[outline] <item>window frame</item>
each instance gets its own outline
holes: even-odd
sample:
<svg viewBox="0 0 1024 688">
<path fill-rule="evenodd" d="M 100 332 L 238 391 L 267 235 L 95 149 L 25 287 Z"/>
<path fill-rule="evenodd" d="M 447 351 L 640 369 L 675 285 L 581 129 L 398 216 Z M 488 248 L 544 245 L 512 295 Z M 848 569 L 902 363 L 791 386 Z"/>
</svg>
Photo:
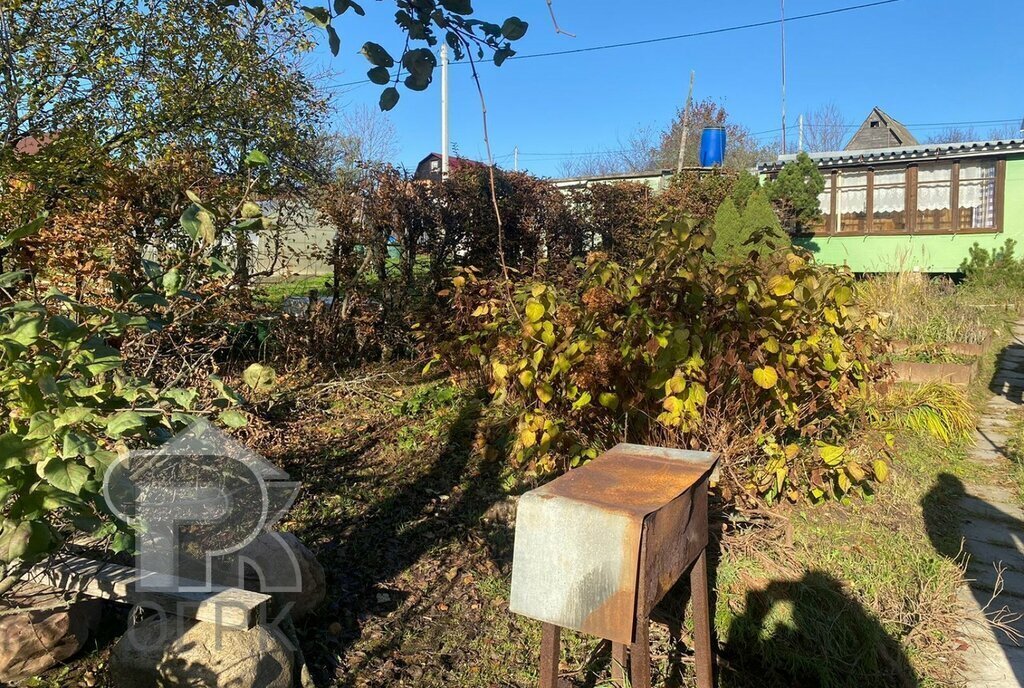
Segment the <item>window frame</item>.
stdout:
<svg viewBox="0 0 1024 688">
<path fill-rule="evenodd" d="M 826 184 L 830 185 L 830 213 L 824 229 L 801 232 L 799 236 L 859 237 L 870 236 L 900 237 L 913 236 L 945 236 L 961 234 L 998 234 L 1004 231 L 1004 216 L 1006 169 L 1006 158 L 995 159 L 994 217 L 995 227 L 960 229 L 959 196 L 961 161 L 980 162 L 991 160 L 989 156 L 983 157 L 888 163 L 840 167 L 825 170 Z M 953 220 L 951 229 L 935 230 L 917 230 L 918 171 L 922 163 L 926 165 L 930 162 L 950 162 L 952 166 L 950 184 L 950 206 Z M 905 202 L 906 229 L 896 232 L 875 232 L 873 228 L 874 216 L 874 174 L 876 169 L 890 171 L 896 169 L 904 169 L 906 187 Z M 866 227 L 864 231 L 842 232 L 836 229 L 842 225 L 837 215 L 838 185 L 839 174 L 846 172 L 867 172 L 867 188 Z"/>
</svg>

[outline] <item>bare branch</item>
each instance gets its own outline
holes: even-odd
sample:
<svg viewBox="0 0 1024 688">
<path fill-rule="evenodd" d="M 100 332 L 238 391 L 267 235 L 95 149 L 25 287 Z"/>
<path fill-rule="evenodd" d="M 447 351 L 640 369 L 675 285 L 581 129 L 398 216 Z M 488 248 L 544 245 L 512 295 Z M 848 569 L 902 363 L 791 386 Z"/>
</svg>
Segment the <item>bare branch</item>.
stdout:
<svg viewBox="0 0 1024 688">
<path fill-rule="evenodd" d="M 547 4 L 556 34 L 564 35 L 575 38 L 576 34 L 563 30 L 559 25 L 553 6 L 553 0 L 546 0 Z"/>
</svg>

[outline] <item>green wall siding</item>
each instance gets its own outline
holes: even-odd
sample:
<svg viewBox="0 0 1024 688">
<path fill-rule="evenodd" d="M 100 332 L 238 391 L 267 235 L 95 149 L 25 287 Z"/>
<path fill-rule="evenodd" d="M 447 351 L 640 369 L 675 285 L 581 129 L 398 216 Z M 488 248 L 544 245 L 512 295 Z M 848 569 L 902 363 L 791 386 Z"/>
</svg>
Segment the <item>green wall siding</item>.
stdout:
<svg viewBox="0 0 1024 688">
<path fill-rule="evenodd" d="M 945 272 L 957 272 L 969 249 L 975 243 L 990 250 L 1001 247 L 1008 237 L 1018 241 L 1019 249 L 1024 249 L 1024 157 L 1007 158 L 1006 173 L 1003 232 L 990 234 L 940 235 L 930 236 L 859 236 L 853 237 L 825 236 L 797 239 L 795 243 L 813 251 L 818 261 L 831 264 L 848 265 L 854 272 L 877 272 L 914 271 L 940 273 Z"/>
</svg>

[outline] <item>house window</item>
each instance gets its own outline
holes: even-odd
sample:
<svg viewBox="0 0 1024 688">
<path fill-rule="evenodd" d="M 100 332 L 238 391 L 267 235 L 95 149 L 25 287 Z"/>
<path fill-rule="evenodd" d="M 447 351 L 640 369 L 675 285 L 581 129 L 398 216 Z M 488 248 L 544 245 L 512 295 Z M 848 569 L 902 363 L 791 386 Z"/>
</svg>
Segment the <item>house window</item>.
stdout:
<svg viewBox="0 0 1024 688">
<path fill-rule="evenodd" d="M 837 232 L 842 233 L 861 233 L 867 230 L 867 190 L 868 172 L 844 172 L 839 175 L 837 182 L 837 207 L 838 223 Z"/>
<path fill-rule="evenodd" d="M 942 164 L 940 165 L 920 165 L 918 173 L 916 230 L 928 232 L 953 230 L 952 195 L 952 164 Z"/>
<path fill-rule="evenodd" d="M 825 180 L 824 191 L 818 197 L 820 212 L 820 219 L 810 227 L 810 231 L 815 233 L 822 232 L 828 232 L 832 225 L 832 191 L 833 181 L 832 176 L 828 176 Z"/>
<path fill-rule="evenodd" d="M 911 164 L 904 168 L 832 170 L 826 177 L 825 189 L 818 197 L 821 219 L 809 230 L 813 233 L 857 234 L 991 232 L 1001 231 L 1000 221 L 1003 213 L 1006 169 L 1005 160 L 967 160 L 951 162 Z"/>
<path fill-rule="evenodd" d="M 996 227 L 995 211 L 996 199 L 996 166 L 994 162 L 985 162 L 969 163 L 965 162 L 959 165 L 959 200 L 958 205 L 959 229 L 980 229 Z"/>
<path fill-rule="evenodd" d="M 872 206 L 872 220 L 871 229 L 876 232 L 884 233 L 903 232 L 907 230 L 906 207 L 906 169 L 877 171 L 873 175 Z"/>
</svg>

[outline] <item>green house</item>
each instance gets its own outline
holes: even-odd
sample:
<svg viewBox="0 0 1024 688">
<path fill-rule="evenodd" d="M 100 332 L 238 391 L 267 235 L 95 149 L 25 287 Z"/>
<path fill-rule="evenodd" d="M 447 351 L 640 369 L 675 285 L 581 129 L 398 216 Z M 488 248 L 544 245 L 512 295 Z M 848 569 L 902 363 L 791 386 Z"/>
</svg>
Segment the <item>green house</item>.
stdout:
<svg viewBox="0 0 1024 688">
<path fill-rule="evenodd" d="M 847 147 L 844 151 L 809 154 L 825 178 L 825 190 L 819 197 L 821 219 L 810 231 L 797 237 L 794 242 L 811 250 L 821 262 L 846 265 L 858 273 L 913 271 L 925 273 L 956 273 L 973 243 L 990 250 L 1002 247 L 1007 238 L 1024 245 L 1024 139 L 945 144 L 921 144 L 904 142 L 898 147 L 872 148 Z M 761 174 L 771 177 L 796 155 L 783 155 L 774 163 L 760 167 Z"/>
</svg>

